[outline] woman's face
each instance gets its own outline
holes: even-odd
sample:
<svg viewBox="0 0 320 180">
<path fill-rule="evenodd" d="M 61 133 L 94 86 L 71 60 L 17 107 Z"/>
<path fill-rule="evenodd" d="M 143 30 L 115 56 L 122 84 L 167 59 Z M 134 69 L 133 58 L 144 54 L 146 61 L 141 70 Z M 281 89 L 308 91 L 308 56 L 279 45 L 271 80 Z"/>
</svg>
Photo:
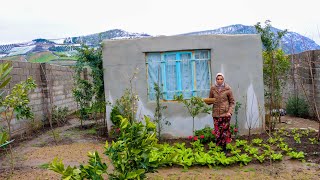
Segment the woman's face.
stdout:
<svg viewBox="0 0 320 180">
<path fill-rule="evenodd" d="M 223 84 L 224 80 L 223 76 L 219 75 L 218 77 L 217 75 L 216 81 L 219 86 Z"/>
</svg>

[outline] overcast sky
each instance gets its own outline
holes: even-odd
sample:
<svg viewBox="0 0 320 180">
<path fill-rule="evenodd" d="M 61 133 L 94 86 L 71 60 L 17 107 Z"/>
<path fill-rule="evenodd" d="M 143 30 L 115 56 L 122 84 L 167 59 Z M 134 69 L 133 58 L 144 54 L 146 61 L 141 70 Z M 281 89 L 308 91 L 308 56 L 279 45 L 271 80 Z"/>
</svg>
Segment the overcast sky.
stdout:
<svg viewBox="0 0 320 180">
<path fill-rule="evenodd" d="M 0 7 L 0 44 L 12 43 L 29 41 L 36 38 L 47 38 L 51 39 L 92 34 L 108 30 L 117 28 L 132 32 L 142 32 L 154 35 L 171 35 L 195 31 L 209 30 L 234 24 L 252 25 L 269 19 L 274 27 L 281 29 L 287 29 L 302 34 L 320 43 L 320 0 L 305 0 L 301 1 L 295 0 L 222 0 L 218 1 L 214 0 L 115 0 L 91 0 L 87 1 L 73 0 L 1 0 Z"/>
</svg>

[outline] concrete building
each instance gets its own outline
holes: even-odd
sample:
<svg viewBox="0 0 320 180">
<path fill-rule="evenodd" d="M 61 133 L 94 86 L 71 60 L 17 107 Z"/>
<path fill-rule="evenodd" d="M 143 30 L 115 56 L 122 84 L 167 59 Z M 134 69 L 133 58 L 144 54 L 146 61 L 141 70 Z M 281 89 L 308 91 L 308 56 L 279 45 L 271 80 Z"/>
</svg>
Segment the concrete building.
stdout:
<svg viewBox="0 0 320 180">
<path fill-rule="evenodd" d="M 138 69 L 136 77 L 132 82 L 133 88 L 139 95 L 137 118 L 141 119 L 145 115 L 154 116 L 155 104 L 155 100 L 153 86 L 154 83 L 162 84 L 164 102 L 163 100 L 162 104 L 168 107 L 163 112 L 166 119 L 171 122 L 171 126 L 164 126 L 164 134 L 168 137 L 186 137 L 192 134 L 192 119 L 184 105 L 176 102 L 172 100 L 174 95 L 181 93 L 187 98 L 193 96 L 208 97 L 209 93 L 210 87 L 214 83 L 216 73 L 221 72 L 225 75 L 225 82 L 229 84 L 232 88 L 236 101 L 242 104 L 238 117 L 239 130 L 240 134 L 247 134 L 249 126 L 256 131 L 260 131 L 264 126 L 264 97 L 263 74 L 262 47 L 261 41 L 259 35 L 203 35 L 199 36 L 167 36 L 125 40 L 108 40 L 104 41 L 103 52 L 103 61 L 106 99 L 113 103 L 122 96 L 125 89 L 130 87 L 129 80 Z M 213 123 L 211 114 L 202 114 L 195 118 L 195 130 L 209 126 L 213 127 Z M 108 120 L 110 116 L 111 107 L 108 107 L 107 114 Z M 234 113 L 232 119 L 232 125 L 236 122 Z"/>
</svg>

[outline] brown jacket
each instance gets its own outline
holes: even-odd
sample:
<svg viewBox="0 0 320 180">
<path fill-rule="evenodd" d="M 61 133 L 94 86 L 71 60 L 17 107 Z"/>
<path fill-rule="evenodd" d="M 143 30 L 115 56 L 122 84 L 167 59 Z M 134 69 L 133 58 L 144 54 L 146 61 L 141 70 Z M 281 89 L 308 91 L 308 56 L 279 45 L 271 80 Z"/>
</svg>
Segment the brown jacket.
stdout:
<svg viewBox="0 0 320 180">
<path fill-rule="evenodd" d="M 214 84 L 212 87 L 211 85 L 209 98 L 215 98 L 215 100 L 213 104 L 212 112 L 212 116 L 215 117 L 225 117 L 226 115 L 226 113 L 233 113 L 235 102 L 231 88 L 229 85 L 225 84 L 224 88 L 222 88 L 220 92 L 219 92 L 217 87 Z"/>
</svg>

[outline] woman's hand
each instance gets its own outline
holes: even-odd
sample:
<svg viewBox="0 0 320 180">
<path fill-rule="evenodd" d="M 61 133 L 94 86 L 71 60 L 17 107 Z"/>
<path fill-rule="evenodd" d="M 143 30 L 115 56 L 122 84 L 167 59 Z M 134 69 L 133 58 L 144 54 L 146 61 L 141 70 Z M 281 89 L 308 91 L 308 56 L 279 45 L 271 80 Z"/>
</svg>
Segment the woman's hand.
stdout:
<svg viewBox="0 0 320 180">
<path fill-rule="evenodd" d="M 227 118 L 228 117 L 231 117 L 231 113 L 226 113 Z"/>
</svg>

